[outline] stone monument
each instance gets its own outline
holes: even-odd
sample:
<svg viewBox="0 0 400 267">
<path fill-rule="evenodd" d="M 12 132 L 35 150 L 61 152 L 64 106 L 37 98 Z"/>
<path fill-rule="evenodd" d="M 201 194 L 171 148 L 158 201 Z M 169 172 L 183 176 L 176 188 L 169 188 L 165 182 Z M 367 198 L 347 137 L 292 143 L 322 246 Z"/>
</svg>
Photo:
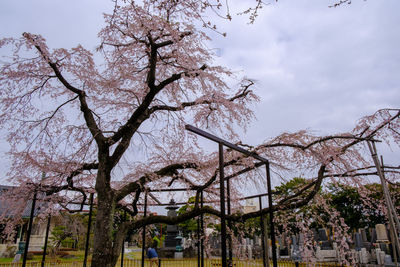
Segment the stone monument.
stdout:
<svg viewBox="0 0 400 267">
<path fill-rule="evenodd" d="M 318 241 L 320 245 L 322 251 L 323 250 L 332 250 L 332 247 L 328 238 L 328 236 L 326 231 L 327 230 L 323 228 L 319 228 L 318 231 Z"/>
<path fill-rule="evenodd" d="M 361 251 L 362 247 L 363 249 L 362 237 L 361 233 L 357 233 L 359 232 L 355 233 L 355 250 L 357 251 Z"/>
<path fill-rule="evenodd" d="M 386 227 L 384 224 L 376 224 L 375 228 L 376 230 L 377 238 L 377 242 L 387 242 L 389 241 L 388 238 Z"/>
<path fill-rule="evenodd" d="M 177 252 L 181 253 L 182 251 L 181 243 L 182 239 L 178 237 L 179 232 L 178 227 L 177 225 L 167 225 L 165 241 L 164 242 L 164 247 L 159 250 L 160 252 L 160 257 L 169 258 L 173 258 L 175 257 Z M 170 205 L 166 207 L 167 211 L 168 209 L 167 216 L 171 217 L 175 217 L 177 216 L 177 212 L 175 211 L 179 208 L 177 207 L 175 202 L 172 198 L 169 204 Z M 182 256 L 180 254 L 176 256 Z"/>
<path fill-rule="evenodd" d="M 295 261 L 300 261 L 301 259 L 301 254 L 299 246 L 297 239 L 298 238 L 294 235 L 292 236 L 291 253 L 291 258 Z"/>
</svg>

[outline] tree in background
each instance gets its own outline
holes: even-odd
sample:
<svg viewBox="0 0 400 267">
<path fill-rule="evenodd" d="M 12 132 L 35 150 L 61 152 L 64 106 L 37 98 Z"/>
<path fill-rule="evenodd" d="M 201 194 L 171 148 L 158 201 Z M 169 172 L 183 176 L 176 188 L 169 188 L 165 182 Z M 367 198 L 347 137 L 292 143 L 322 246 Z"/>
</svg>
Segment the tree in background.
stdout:
<svg viewBox="0 0 400 267">
<path fill-rule="evenodd" d="M 73 236 L 70 230 L 65 227 L 67 226 L 58 225 L 56 226 L 55 226 L 51 232 L 51 236 L 49 238 L 55 251 L 56 251 L 61 247 L 63 243 L 68 242 L 69 244 L 73 240 Z"/>
<path fill-rule="evenodd" d="M 378 206 L 383 204 L 384 206 L 383 200 L 382 187 L 377 184 L 369 184 L 364 186 L 370 191 L 368 194 L 370 201 L 369 203 L 365 203 L 366 199 L 361 197 L 360 193 L 358 192 L 357 188 L 347 185 L 336 184 L 329 187 L 330 192 L 328 194 L 330 204 L 339 212 L 344 219 L 344 221 L 350 228 L 350 230 L 358 230 L 359 228 L 370 227 L 374 227 L 377 223 L 386 223 L 386 216 Z"/>
<path fill-rule="evenodd" d="M 186 237 L 195 236 L 196 233 L 198 228 L 198 223 L 196 219 L 192 218 L 190 219 L 179 224 L 178 223 L 179 229 L 182 233 L 183 237 Z M 182 206 L 177 210 L 177 214 L 179 215 L 184 214 L 190 210 L 194 208 L 195 199 L 194 197 L 190 197 L 188 201 L 188 204 Z"/>
</svg>

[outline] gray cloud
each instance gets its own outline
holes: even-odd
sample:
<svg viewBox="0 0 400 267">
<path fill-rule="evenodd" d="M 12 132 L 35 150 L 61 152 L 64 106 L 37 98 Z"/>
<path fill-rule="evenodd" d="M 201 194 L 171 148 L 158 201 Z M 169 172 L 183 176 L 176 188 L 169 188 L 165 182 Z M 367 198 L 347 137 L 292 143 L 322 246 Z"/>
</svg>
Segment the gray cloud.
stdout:
<svg viewBox="0 0 400 267">
<path fill-rule="evenodd" d="M 400 63 L 399 59 L 400 35 L 396 25 L 400 24 L 400 18 L 397 13 L 400 6 L 399 1 L 362 1 L 336 8 L 328 8 L 328 1 L 302 1 L 290 2 L 280 1 L 275 4 L 267 6 L 254 25 L 243 26 L 243 17 L 226 26 L 228 37 L 224 40 L 217 40 L 213 45 L 224 47 L 220 61 L 231 67 L 244 70 L 247 75 L 257 80 L 262 102 L 258 108 L 260 115 L 258 121 L 254 124 L 257 134 L 249 132 L 249 136 L 259 142 L 263 137 L 258 134 L 263 131 L 269 136 L 287 130 L 297 130 L 303 128 L 310 128 L 326 132 L 349 131 L 359 117 L 370 114 L 379 108 L 390 107 L 397 107 L 400 96 Z"/>
</svg>

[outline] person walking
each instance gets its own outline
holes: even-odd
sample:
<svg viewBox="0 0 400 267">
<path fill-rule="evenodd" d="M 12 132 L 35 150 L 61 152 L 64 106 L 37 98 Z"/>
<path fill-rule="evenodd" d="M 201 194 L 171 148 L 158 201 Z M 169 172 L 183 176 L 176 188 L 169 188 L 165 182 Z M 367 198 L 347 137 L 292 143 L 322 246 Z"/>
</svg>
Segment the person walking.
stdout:
<svg viewBox="0 0 400 267">
<path fill-rule="evenodd" d="M 154 247 L 149 247 L 147 251 L 147 257 L 149 258 L 150 262 L 150 267 L 157 266 L 158 266 L 158 255 Z"/>
</svg>

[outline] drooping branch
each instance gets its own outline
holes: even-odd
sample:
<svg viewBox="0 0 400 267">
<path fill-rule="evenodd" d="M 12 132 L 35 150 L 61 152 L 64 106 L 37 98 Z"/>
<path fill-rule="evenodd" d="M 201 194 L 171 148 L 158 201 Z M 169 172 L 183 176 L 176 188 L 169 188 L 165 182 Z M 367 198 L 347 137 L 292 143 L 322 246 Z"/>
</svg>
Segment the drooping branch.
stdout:
<svg viewBox="0 0 400 267">
<path fill-rule="evenodd" d="M 176 217 L 165 216 L 159 215 L 150 216 L 142 218 L 134 222 L 132 222 L 131 227 L 133 229 L 138 229 L 146 225 L 154 224 L 159 223 L 171 224 L 171 225 L 180 223 L 200 215 L 203 214 L 211 214 L 219 217 L 221 213 L 217 210 L 208 206 L 204 206 L 203 208 L 193 209 L 187 212 L 181 214 Z"/>
<path fill-rule="evenodd" d="M 329 157 L 326 163 L 321 166 L 318 175 L 316 179 L 299 190 L 293 195 L 287 197 L 278 203 L 280 210 L 296 208 L 307 204 L 317 193 L 320 188 L 323 179 L 329 177 L 352 177 L 361 176 L 376 175 L 376 172 L 359 172 L 370 168 L 370 166 L 349 170 L 343 173 L 338 174 L 326 173 L 326 164 L 335 160 L 335 157 Z M 339 154 L 344 153 L 349 148 L 361 142 L 372 139 L 376 132 L 398 117 L 398 113 L 369 133 L 366 137 L 362 137 L 353 135 L 349 136 L 340 136 L 342 135 L 324 137 L 313 141 L 308 144 L 304 145 L 292 144 L 288 143 L 274 144 L 277 146 L 281 146 L 296 147 L 302 150 L 306 150 L 317 144 L 322 144 L 331 140 L 340 139 L 353 140 L 350 143 L 343 145 L 344 149 L 339 149 Z M 203 186 L 192 186 L 191 189 L 197 189 L 196 195 L 195 208 L 196 210 L 198 207 L 199 192 L 216 181 L 218 169 L 207 181 Z M 243 173 L 243 171 L 238 171 L 235 175 Z M 246 169 L 250 170 L 254 167 L 248 167 Z M 365 129 L 363 133 L 367 132 Z M 225 166 L 229 165 L 227 162 Z M 394 173 L 398 171 L 391 171 Z"/>
<path fill-rule="evenodd" d="M 201 105 L 210 105 L 218 102 L 212 100 L 207 99 L 203 99 L 206 97 L 199 97 L 200 100 L 187 102 L 183 102 L 179 105 L 181 106 L 158 105 L 151 107 L 149 113 L 153 113 L 157 111 L 181 111 L 188 107 L 191 107 Z M 233 102 L 238 99 L 243 99 L 252 91 L 248 90 L 250 86 L 254 84 L 251 80 L 251 83 L 248 85 L 240 92 L 234 96 L 228 99 L 229 102 Z M 205 65 L 200 70 L 205 69 Z"/>
<path fill-rule="evenodd" d="M 140 195 L 140 194 L 142 191 L 142 189 L 141 188 L 137 188 L 135 194 L 135 196 L 132 203 L 133 211 L 132 216 L 136 216 L 138 214 L 137 203 L 139 199 Z"/>
<path fill-rule="evenodd" d="M 31 121 L 32 120 L 28 120 L 25 122 L 36 123 L 41 123 L 45 121 L 45 127 L 44 125 L 43 129 L 46 129 L 50 121 L 51 120 L 55 117 L 56 113 L 64 106 L 71 102 L 72 102 L 78 98 L 78 96 L 76 96 L 73 98 L 68 100 L 61 104 L 48 116 L 39 120 Z"/>
<path fill-rule="evenodd" d="M 397 113 L 388 119 L 383 122 L 377 127 L 366 135 L 364 138 L 367 141 L 374 141 L 376 142 L 378 140 L 373 140 L 373 138 L 380 130 L 389 125 L 390 125 L 390 123 L 399 118 L 400 118 L 400 109 L 390 109 L 393 111 L 397 111 Z M 350 147 L 364 140 L 359 140 L 357 139 L 343 147 L 342 150 L 344 152 Z M 368 126 L 367 128 L 362 131 L 362 134 L 366 133 L 369 128 Z"/>
<path fill-rule="evenodd" d="M 229 99 L 229 101 L 233 102 L 234 101 L 237 99 L 244 98 L 251 92 L 250 87 L 254 85 L 254 81 L 250 80 L 251 79 L 246 79 L 247 84 L 242 85 L 242 88 L 239 93 L 238 93 L 234 96 Z"/>
<path fill-rule="evenodd" d="M 65 190 L 77 190 L 81 192 L 83 192 L 83 190 L 84 189 L 75 187 L 73 182 L 73 178 L 80 174 L 81 174 L 85 171 L 87 171 L 94 170 L 98 168 L 98 163 L 85 163 L 79 168 L 75 170 L 70 172 L 66 179 L 67 184 L 66 185 L 58 186 L 53 186 L 46 188 L 46 193 L 47 195 L 51 195 Z"/>
<path fill-rule="evenodd" d="M 193 218 L 202 214 L 210 214 L 218 217 L 222 216 L 220 212 L 212 207 L 207 205 L 203 207 L 195 206 L 193 209 L 181 214 L 176 217 L 163 216 L 159 215 L 151 216 L 142 218 L 136 221 L 131 223 L 130 227 L 134 229 L 138 229 L 146 225 L 154 224 L 158 223 L 173 224 L 178 224 L 187 220 Z M 303 200 L 294 202 L 287 201 L 283 201 L 285 204 L 279 206 L 275 204 L 272 208 L 275 210 L 283 210 L 290 209 L 304 205 L 310 201 L 315 195 L 319 190 L 323 179 L 323 175 L 325 171 L 325 165 L 322 165 L 318 173 L 318 180 L 314 183 L 314 187 Z M 226 215 L 226 219 L 232 221 L 244 221 L 251 218 L 255 218 L 268 213 L 270 209 L 269 207 L 258 211 L 244 214 L 238 214 Z"/>
<path fill-rule="evenodd" d="M 347 140 L 356 140 L 349 146 L 352 146 L 359 142 L 364 141 L 371 140 L 379 142 L 378 141 L 380 140 L 374 140 L 370 138 L 366 138 L 358 137 L 354 135 L 349 135 L 345 136 L 339 135 L 334 135 L 330 136 L 327 136 L 319 138 L 305 145 L 296 143 L 291 143 L 279 142 L 268 144 L 261 145 L 260 148 L 268 148 L 283 147 L 287 147 L 299 149 L 304 151 L 314 146 L 314 145 L 321 144 L 328 141 L 333 140 L 338 140 L 342 139 Z"/>
<path fill-rule="evenodd" d="M 136 191 L 139 189 L 143 189 L 146 182 L 150 181 L 156 177 L 157 178 L 167 176 L 171 176 L 178 175 L 178 170 L 189 169 L 196 169 L 200 166 L 193 162 L 186 162 L 184 163 L 177 163 L 166 166 L 156 171 L 146 174 L 142 176 L 136 181 L 127 184 L 117 191 L 115 195 L 116 197 L 116 201 L 118 202 L 131 193 Z"/>
<path fill-rule="evenodd" d="M 53 71 L 58 80 L 63 84 L 65 88 L 74 93 L 79 97 L 80 107 L 85 119 L 85 121 L 89 130 L 99 146 L 104 146 L 104 141 L 105 139 L 102 132 L 96 122 L 94 118 L 93 114 L 91 110 L 88 106 L 86 99 L 86 93 L 82 90 L 75 87 L 71 84 L 66 79 L 61 72 L 56 63 L 52 62 L 46 51 L 44 51 L 40 45 L 35 41 L 35 36 L 24 32 L 23 36 L 31 43 L 32 43 L 42 57 L 50 67 Z"/>
<path fill-rule="evenodd" d="M 85 191 L 83 189 L 77 188 L 72 188 L 73 191 L 76 191 L 81 193 L 82 195 L 82 200 L 78 203 L 69 203 L 65 204 L 61 202 L 58 203 L 62 208 L 70 213 L 81 212 L 82 212 L 85 205 L 87 205 L 86 200 L 87 200 L 87 196 Z M 78 204 L 79 206 L 79 208 L 75 209 L 70 209 L 68 206 L 68 204 L 74 204 L 74 205 Z"/>
<path fill-rule="evenodd" d="M 112 252 L 114 260 L 114 265 L 115 265 L 119 255 L 120 255 L 122 247 L 124 244 L 124 238 L 126 237 L 127 233 L 130 228 L 130 222 L 121 222 L 119 226 L 114 239 L 112 250 Z"/>
<path fill-rule="evenodd" d="M 326 167 L 325 165 L 321 165 L 319 169 L 317 179 L 305 186 L 297 192 L 294 194 L 283 199 L 283 200 L 279 201 L 276 208 L 280 210 L 296 208 L 304 205 L 308 203 L 318 192 L 321 186 L 321 184 L 323 180 Z M 292 200 L 301 195 L 306 191 L 310 189 L 313 185 L 315 187 L 309 192 L 308 192 L 307 196 L 302 196 L 302 199 L 296 202 L 292 203 L 288 201 Z"/>
</svg>

